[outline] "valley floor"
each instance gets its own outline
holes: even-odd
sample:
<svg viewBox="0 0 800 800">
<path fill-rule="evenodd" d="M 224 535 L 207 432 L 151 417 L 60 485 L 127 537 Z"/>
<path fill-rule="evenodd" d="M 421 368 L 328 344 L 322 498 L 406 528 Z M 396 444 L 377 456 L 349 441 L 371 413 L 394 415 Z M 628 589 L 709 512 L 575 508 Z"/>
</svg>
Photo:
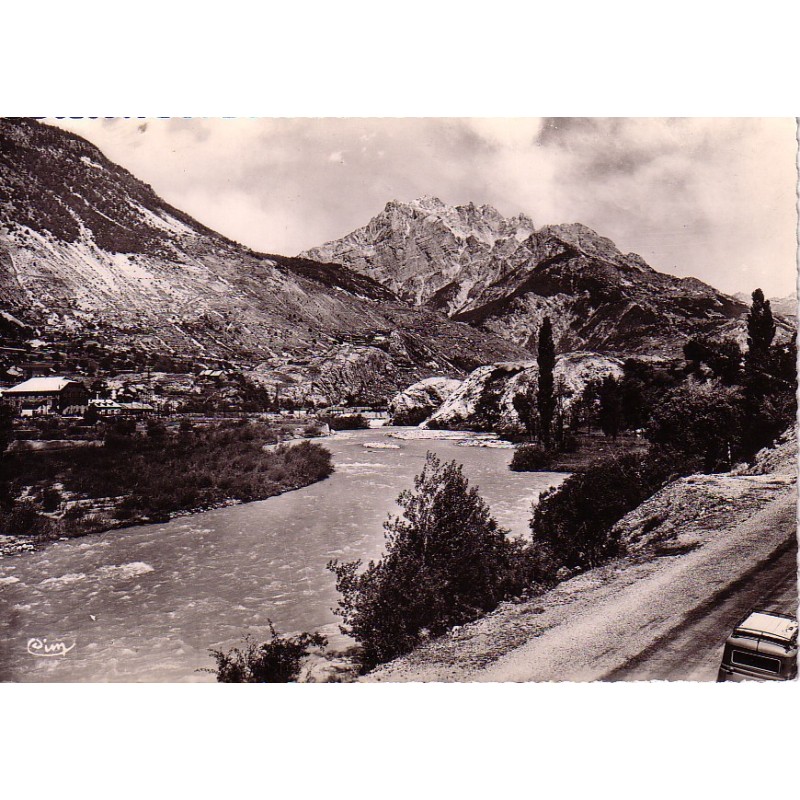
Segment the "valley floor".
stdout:
<svg viewBox="0 0 800 800">
<path fill-rule="evenodd" d="M 797 587 L 790 574 L 796 558 L 797 481 L 793 474 L 742 475 L 693 476 L 670 486 L 668 494 L 656 495 L 647 503 L 672 505 L 685 525 L 674 526 L 667 541 L 651 542 L 620 559 L 566 581 L 540 597 L 522 604 L 505 603 L 491 614 L 424 645 L 408 655 L 380 667 L 361 679 L 367 681 L 561 681 L 691 679 L 715 677 L 718 642 L 723 641 L 740 610 L 737 606 L 772 598 L 789 606 L 781 610 L 794 614 L 797 604 Z M 681 636 L 699 621 L 705 621 L 709 640 L 701 666 L 694 657 L 700 635 L 681 643 Z M 673 641 L 689 649 L 684 655 L 672 649 L 671 666 L 662 668 L 652 661 L 653 652 Z M 780 570 L 781 597 L 770 598 Z M 687 669 L 676 667 L 685 654 Z M 679 503 L 684 494 L 692 503 Z M 660 523 L 669 526 L 669 513 Z"/>
</svg>

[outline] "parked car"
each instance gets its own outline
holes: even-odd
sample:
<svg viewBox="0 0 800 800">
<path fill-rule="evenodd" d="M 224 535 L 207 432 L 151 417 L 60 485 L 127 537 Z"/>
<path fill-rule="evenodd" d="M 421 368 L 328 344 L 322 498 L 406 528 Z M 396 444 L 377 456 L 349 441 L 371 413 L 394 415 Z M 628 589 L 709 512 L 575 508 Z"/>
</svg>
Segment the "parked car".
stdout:
<svg viewBox="0 0 800 800">
<path fill-rule="evenodd" d="M 798 624 L 796 619 L 788 615 L 765 611 L 752 611 L 736 626 L 726 642 L 717 681 L 772 680 L 791 680 L 797 678 L 797 666 L 798 646 L 797 642 Z"/>
</svg>

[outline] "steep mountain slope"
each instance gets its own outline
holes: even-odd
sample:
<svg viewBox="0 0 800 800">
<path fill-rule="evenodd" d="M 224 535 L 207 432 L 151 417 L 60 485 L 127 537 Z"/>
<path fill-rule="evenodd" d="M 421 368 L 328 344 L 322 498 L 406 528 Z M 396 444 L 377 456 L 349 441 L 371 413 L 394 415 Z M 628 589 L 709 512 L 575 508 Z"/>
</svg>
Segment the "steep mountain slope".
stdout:
<svg viewBox="0 0 800 800">
<path fill-rule="evenodd" d="M 796 319 L 797 315 L 797 307 L 798 303 L 796 294 L 791 294 L 784 297 L 771 299 L 771 308 L 773 313 L 788 319 Z"/>
<path fill-rule="evenodd" d="M 411 308 L 374 280 L 338 265 L 256 253 L 215 233 L 160 199 L 150 187 L 104 157 L 98 149 L 79 137 L 34 121 L 0 119 L 0 310 L 34 329 L 45 339 L 90 337 L 124 350 L 135 340 L 137 347 L 188 358 L 217 358 L 277 368 L 303 357 L 305 371 L 322 369 L 328 361 L 381 352 L 386 385 L 401 387 L 435 370 L 459 374 L 487 361 L 520 355 L 514 346 L 431 312 Z M 375 349 L 376 336 L 384 344 Z"/>
<path fill-rule="evenodd" d="M 490 206 L 448 206 L 435 198 L 423 198 L 410 203 L 391 202 L 364 227 L 304 254 L 309 257 L 339 263 L 374 278 L 408 301 L 447 312 L 452 317 L 531 349 L 542 318 L 548 314 L 554 323 L 557 347 L 561 351 L 579 350 L 668 356 L 678 354 L 688 336 L 724 329 L 735 335 L 748 306 L 693 278 L 681 279 L 654 271 L 638 254 L 622 254 L 612 242 L 580 224 L 552 225 L 535 230 L 531 220 L 523 216 L 506 219 Z"/>
</svg>

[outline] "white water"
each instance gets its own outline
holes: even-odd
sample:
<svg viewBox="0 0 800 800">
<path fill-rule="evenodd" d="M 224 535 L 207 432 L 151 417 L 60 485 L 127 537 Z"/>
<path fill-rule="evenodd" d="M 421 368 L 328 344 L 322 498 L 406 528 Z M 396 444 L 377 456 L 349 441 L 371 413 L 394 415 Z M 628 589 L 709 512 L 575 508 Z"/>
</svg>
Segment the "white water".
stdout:
<svg viewBox="0 0 800 800">
<path fill-rule="evenodd" d="M 268 500 L 215 510 L 157 525 L 139 526 L 52 544 L 39 552 L 0 559 L 0 680 L 33 681 L 213 681 L 213 675 L 195 670 L 213 665 L 208 648 L 229 648 L 249 632 L 262 640 L 268 636 L 268 618 L 280 632 L 321 629 L 335 642 L 340 638 L 333 609 L 337 599 L 333 577 L 325 568 L 329 559 L 379 558 L 383 543 L 382 524 L 388 514 L 400 511 L 394 501 L 401 490 L 411 487 L 428 450 L 463 464 L 471 485 L 477 485 L 499 523 L 516 534 L 526 534 L 531 505 L 541 491 L 559 482 L 563 476 L 550 473 L 512 473 L 507 467 L 513 452 L 503 449 L 459 447 L 455 440 L 402 440 L 386 438 L 391 429 L 342 433 L 322 442 L 332 451 L 336 472 L 325 481 Z M 75 646 L 63 655 L 31 655 L 27 644 L 33 638 Z M 365 449 L 364 442 L 400 443 L 400 449 Z"/>
</svg>

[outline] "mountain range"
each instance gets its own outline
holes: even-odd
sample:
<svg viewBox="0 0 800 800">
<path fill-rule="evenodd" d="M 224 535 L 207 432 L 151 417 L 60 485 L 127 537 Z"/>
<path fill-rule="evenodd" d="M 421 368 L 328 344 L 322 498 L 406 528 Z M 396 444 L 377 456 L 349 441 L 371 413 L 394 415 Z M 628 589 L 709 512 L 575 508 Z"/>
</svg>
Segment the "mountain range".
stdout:
<svg viewBox="0 0 800 800">
<path fill-rule="evenodd" d="M 676 277 L 655 271 L 637 253 L 622 254 L 613 242 L 580 223 L 536 227 L 525 214 L 505 219 L 493 206 L 468 204 L 451 207 L 434 197 L 424 197 L 409 203 L 391 202 L 366 225 L 339 239 L 304 252 L 304 257 L 338 263 L 375 280 L 417 307 L 439 310 L 488 333 L 494 333 L 529 351 L 534 350 L 538 329 L 545 314 L 553 320 L 557 349 L 561 352 L 588 350 L 612 354 L 678 355 L 687 338 L 701 333 L 745 339 L 743 320 L 749 303 L 722 293 L 697 279 Z"/>
<path fill-rule="evenodd" d="M 339 403 L 357 396 L 378 398 L 434 375 L 461 378 L 482 365 L 529 360 L 535 351 L 537 331 L 545 314 L 553 321 L 558 352 L 588 351 L 613 356 L 676 357 L 688 338 L 701 333 L 743 339 L 747 304 L 692 278 L 681 279 L 654 271 L 638 254 L 622 254 L 612 242 L 579 223 L 538 227 L 523 213 L 507 219 L 489 205 L 450 206 L 431 196 L 408 203 L 392 201 L 363 228 L 294 257 L 258 253 L 221 235 L 163 201 L 151 187 L 105 157 L 98 148 L 78 136 L 30 119 L 1 119 L 0 124 L 0 346 L 28 341 L 93 342 L 109 351 L 126 352 L 132 348 L 193 363 L 233 363 L 262 381 L 300 396 L 317 395 Z M 782 336 L 792 330 L 791 322 L 778 318 Z"/>
<path fill-rule="evenodd" d="M 30 119 L 0 119 L 0 310 L 7 330 L 10 319 L 27 326 L 44 340 L 89 337 L 121 351 L 132 346 L 187 359 L 242 361 L 267 374 L 277 371 L 286 383 L 325 371 L 328 365 L 353 367 L 365 358 L 376 372 L 374 380 L 393 389 L 436 371 L 461 375 L 485 362 L 521 355 L 516 346 L 431 310 L 419 313 L 374 279 L 339 265 L 258 253 L 221 236 L 157 197 L 152 188 L 103 156 L 99 149 L 80 137 Z"/>
</svg>

